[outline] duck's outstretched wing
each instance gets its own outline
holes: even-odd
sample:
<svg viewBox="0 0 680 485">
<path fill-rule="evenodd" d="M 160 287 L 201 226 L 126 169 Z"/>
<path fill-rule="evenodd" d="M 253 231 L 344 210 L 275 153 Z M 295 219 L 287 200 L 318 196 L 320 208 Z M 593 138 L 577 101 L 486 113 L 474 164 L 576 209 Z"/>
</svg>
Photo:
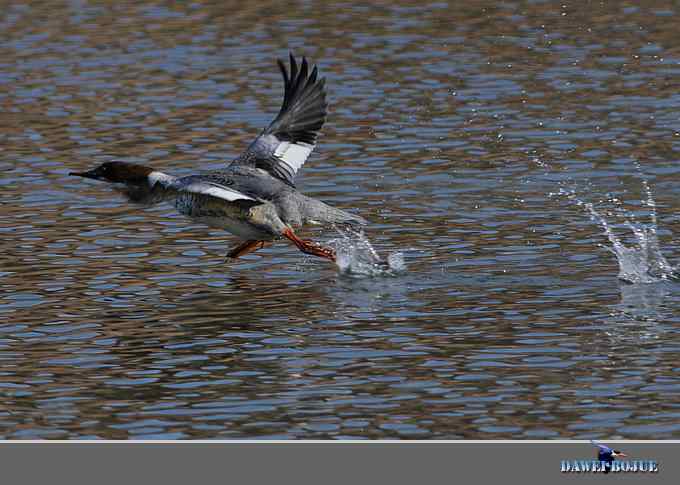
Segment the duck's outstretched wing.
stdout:
<svg viewBox="0 0 680 485">
<path fill-rule="evenodd" d="M 237 203 L 258 204 L 262 202 L 257 197 L 242 190 L 237 190 L 233 179 L 217 172 L 203 175 L 192 175 L 179 178 L 153 169 L 147 166 L 117 161 L 105 163 L 94 169 L 83 172 L 71 172 L 70 175 L 110 182 L 116 190 L 126 195 L 131 202 L 146 205 L 150 205 L 177 198 L 182 195 L 191 195 L 184 198 L 190 204 L 192 198 L 205 198 L 223 202 Z"/>
<path fill-rule="evenodd" d="M 327 111 L 326 94 L 324 89 L 325 79 L 319 78 L 316 65 L 310 72 L 307 60 L 303 57 L 299 68 L 294 56 L 290 53 L 290 74 L 282 60 L 276 60 L 284 78 L 284 100 L 278 115 L 255 141 L 231 165 L 253 166 L 265 170 L 275 177 L 294 187 L 294 178 L 315 147 L 317 136 L 325 121 Z"/>
<path fill-rule="evenodd" d="M 176 200 L 181 194 L 188 194 L 192 196 L 182 199 L 187 203 L 183 213 L 191 212 L 193 206 L 199 208 L 198 200 L 211 203 L 237 203 L 251 206 L 262 202 L 229 186 L 205 179 L 200 176 L 192 176 L 181 178 L 168 177 L 160 178 L 150 186 L 125 186 L 118 188 L 132 202 L 144 205 L 151 205 L 170 200 Z"/>
</svg>

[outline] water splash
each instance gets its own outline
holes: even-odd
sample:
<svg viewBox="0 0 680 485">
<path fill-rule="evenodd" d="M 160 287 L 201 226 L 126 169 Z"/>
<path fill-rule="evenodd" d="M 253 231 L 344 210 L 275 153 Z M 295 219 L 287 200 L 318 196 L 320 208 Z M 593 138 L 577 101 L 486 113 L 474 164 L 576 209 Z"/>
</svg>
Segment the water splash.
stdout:
<svg viewBox="0 0 680 485">
<path fill-rule="evenodd" d="M 563 188 L 556 194 L 550 194 L 565 196 L 587 212 L 592 220 L 600 225 L 612 246 L 603 246 L 616 256 L 619 266 L 618 278 L 631 283 L 651 283 L 680 277 L 680 267 L 673 267 L 664 256 L 661 251 L 658 239 L 656 205 L 647 180 L 642 177 L 642 184 L 646 197 L 641 201 L 643 206 L 649 207 L 649 222 L 645 223 L 637 220 L 634 214 L 623 207 L 621 200 L 609 194 L 605 202 L 615 209 L 597 210 L 593 204 L 582 200 L 578 198 L 574 189 L 568 190 Z M 632 244 L 626 245 L 615 232 L 614 226 L 606 217 L 621 217 L 625 220 L 622 225 L 632 231 Z"/>
<path fill-rule="evenodd" d="M 403 253 L 399 252 L 391 253 L 385 261 L 378 254 L 362 231 L 348 227 L 335 227 L 340 237 L 328 242 L 336 250 L 336 262 L 341 274 L 363 277 L 387 276 L 396 274 L 405 271 L 406 267 L 404 260 Z"/>
</svg>

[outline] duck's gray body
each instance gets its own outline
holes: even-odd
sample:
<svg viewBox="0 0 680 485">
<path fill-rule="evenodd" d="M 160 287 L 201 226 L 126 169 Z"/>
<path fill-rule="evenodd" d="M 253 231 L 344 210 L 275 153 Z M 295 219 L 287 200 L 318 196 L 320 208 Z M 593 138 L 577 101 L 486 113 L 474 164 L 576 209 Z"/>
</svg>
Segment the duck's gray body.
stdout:
<svg viewBox="0 0 680 485">
<path fill-rule="evenodd" d="M 366 224 L 364 219 L 304 195 L 291 186 L 277 179 L 262 169 L 234 164 L 225 170 L 177 178 L 152 171 L 152 177 L 158 178 L 154 188 L 137 195 L 129 193 L 131 200 L 142 203 L 155 203 L 165 200 L 173 200 L 178 212 L 206 225 L 226 230 L 244 240 L 272 240 L 278 238 L 287 227 L 298 227 L 308 224 Z M 217 197 L 194 189 L 202 186 L 225 194 Z M 233 194 L 234 200 L 225 200 Z"/>
<path fill-rule="evenodd" d="M 326 118 L 324 79 L 317 79 L 317 67 L 310 72 L 304 57 L 299 70 L 296 60 L 290 55 L 290 76 L 283 62 L 278 61 L 284 80 L 285 90 L 283 104 L 277 117 L 243 153 L 223 170 L 182 177 L 175 177 L 145 166 L 121 162 L 108 162 L 93 170 L 73 174 L 80 176 L 116 183 L 132 202 L 144 204 L 172 201 L 180 213 L 209 226 L 227 230 L 246 242 L 230 253 L 234 258 L 264 246 L 264 242 L 283 237 L 290 239 L 303 251 L 330 259 L 335 259 L 332 250 L 321 248 L 310 242 L 299 239 L 291 228 L 311 223 L 318 224 L 366 224 L 364 219 L 301 194 L 295 187 L 295 176 L 313 150 L 317 136 Z"/>
</svg>

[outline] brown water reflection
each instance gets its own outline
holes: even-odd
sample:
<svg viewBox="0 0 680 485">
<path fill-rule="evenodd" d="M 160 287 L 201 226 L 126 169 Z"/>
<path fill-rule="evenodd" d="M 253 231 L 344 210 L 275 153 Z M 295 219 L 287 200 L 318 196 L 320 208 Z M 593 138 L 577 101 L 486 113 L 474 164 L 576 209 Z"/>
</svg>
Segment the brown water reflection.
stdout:
<svg viewBox="0 0 680 485">
<path fill-rule="evenodd" d="M 639 160 L 659 206 L 660 235 L 667 257 L 677 263 L 680 137 L 678 126 L 680 55 L 675 2 L 590 2 L 587 6 L 550 2 L 379 3 L 369 6 L 344 2 L 250 2 L 136 3 L 72 1 L 62 7 L 8 2 L 0 10 L 0 371 L 0 435 L 5 438 L 678 438 L 678 284 L 626 285 L 616 280 L 618 268 L 600 231 L 580 209 L 547 195 L 561 184 L 576 185 L 582 197 L 595 202 L 612 193 L 624 200 L 626 209 L 643 218 L 642 187 L 633 162 Z M 103 186 L 70 178 L 66 174 L 112 159 L 142 162 L 178 174 L 217 168 L 237 154 L 276 112 L 282 91 L 273 59 L 291 49 L 314 59 L 327 77 L 332 111 L 318 149 L 299 181 L 306 192 L 371 219 L 368 235 L 381 253 L 404 250 L 409 271 L 397 277 L 353 280 L 281 243 L 233 264 L 222 262 L 233 238 L 183 219 L 167 206 L 135 210 Z"/>
</svg>

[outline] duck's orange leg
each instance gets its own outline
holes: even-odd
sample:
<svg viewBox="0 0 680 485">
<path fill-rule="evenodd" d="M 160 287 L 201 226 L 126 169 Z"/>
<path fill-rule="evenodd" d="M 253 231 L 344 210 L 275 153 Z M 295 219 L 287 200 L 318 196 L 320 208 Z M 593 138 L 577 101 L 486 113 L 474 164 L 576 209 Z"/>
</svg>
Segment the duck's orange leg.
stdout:
<svg viewBox="0 0 680 485">
<path fill-rule="evenodd" d="M 268 241 L 256 240 L 248 240 L 246 241 L 230 251 L 227 255 L 228 258 L 234 258 L 234 259 L 252 252 L 265 247 L 272 243 Z"/>
<path fill-rule="evenodd" d="M 291 229 L 287 229 L 282 232 L 282 235 L 294 243 L 298 248 L 300 250 L 305 253 L 325 258 L 335 262 L 336 258 L 334 249 L 325 248 L 311 241 L 302 240 Z"/>
</svg>

